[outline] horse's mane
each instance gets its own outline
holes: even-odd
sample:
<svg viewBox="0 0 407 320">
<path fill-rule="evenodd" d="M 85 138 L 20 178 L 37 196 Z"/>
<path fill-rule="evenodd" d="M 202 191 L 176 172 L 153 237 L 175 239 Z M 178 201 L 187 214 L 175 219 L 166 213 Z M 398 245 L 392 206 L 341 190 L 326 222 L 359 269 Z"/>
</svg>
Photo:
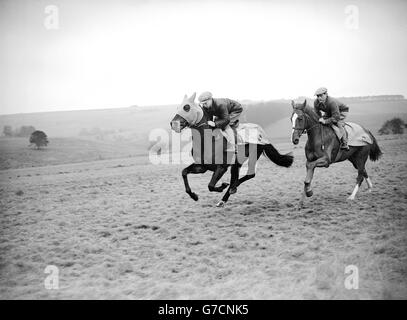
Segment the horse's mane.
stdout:
<svg viewBox="0 0 407 320">
<path fill-rule="evenodd" d="M 304 109 L 304 112 L 310 116 L 311 116 L 312 119 L 318 122 L 319 118 L 318 114 L 315 111 L 313 107 L 311 107 L 307 104 Z"/>
</svg>

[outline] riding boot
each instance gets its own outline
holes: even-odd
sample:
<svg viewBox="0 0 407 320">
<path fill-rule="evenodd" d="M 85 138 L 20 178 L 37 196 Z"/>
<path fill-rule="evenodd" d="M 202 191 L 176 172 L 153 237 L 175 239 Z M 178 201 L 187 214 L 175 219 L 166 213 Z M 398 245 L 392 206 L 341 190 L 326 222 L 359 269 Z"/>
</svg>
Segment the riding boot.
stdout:
<svg viewBox="0 0 407 320">
<path fill-rule="evenodd" d="M 342 149 L 344 149 L 349 150 L 348 141 L 346 133 L 345 133 L 342 138 L 341 150 Z"/>
<path fill-rule="evenodd" d="M 342 139 L 341 137 L 342 142 L 340 148 L 342 149 L 349 150 L 348 141 L 348 137 L 347 132 L 345 128 L 345 123 L 342 119 L 341 121 L 338 121 L 337 125 L 341 132 Z"/>
<path fill-rule="evenodd" d="M 235 137 L 233 129 L 229 126 L 227 126 L 224 131 L 227 137 L 227 147 L 226 151 L 229 152 L 236 153 L 236 150 Z"/>
</svg>

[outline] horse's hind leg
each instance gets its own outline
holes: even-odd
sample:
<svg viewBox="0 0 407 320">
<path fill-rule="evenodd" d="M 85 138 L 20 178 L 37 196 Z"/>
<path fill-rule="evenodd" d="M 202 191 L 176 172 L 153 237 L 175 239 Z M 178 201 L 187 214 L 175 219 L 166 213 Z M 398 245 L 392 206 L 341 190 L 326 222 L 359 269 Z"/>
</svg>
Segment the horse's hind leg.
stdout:
<svg viewBox="0 0 407 320">
<path fill-rule="evenodd" d="M 348 198 L 348 200 L 354 200 L 356 195 L 359 190 L 364 179 L 366 179 L 368 184 L 369 192 L 371 189 L 372 185 L 370 179 L 369 179 L 366 171 L 365 166 L 367 160 L 368 154 L 364 154 L 364 152 L 359 152 L 353 156 L 350 160 L 354 166 L 358 171 L 358 175 L 356 180 L 356 184 L 352 193 Z"/>
<path fill-rule="evenodd" d="M 255 177 L 256 168 L 256 164 L 264 149 L 258 146 L 257 149 L 257 156 L 256 158 L 252 157 L 249 157 L 248 163 L 248 167 L 246 175 L 241 178 L 239 178 L 237 183 L 237 187 L 239 186 L 246 181 L 247 181 Z"/>
<path fill-rule="evenodd" d="M 185 189 L 186 193 L 194 200 L 197 201 L 198 199 L 198 195 L 191 191 L 188 180 L 187 175 L 191 173 L 194 174 L 199 174 L 204 173 L 208 170 L 202 165 L 193 163 L 182 171 L 182 176 L 184 181 Z"/>
<path fill-rule="evenodd" d="M 366 175 L 366 180 L 368 187 L 368 191 L 371 192 L 373 187 L 373 185 L 370 178 L 367 176 L 367 173 Z"/>
</svg>

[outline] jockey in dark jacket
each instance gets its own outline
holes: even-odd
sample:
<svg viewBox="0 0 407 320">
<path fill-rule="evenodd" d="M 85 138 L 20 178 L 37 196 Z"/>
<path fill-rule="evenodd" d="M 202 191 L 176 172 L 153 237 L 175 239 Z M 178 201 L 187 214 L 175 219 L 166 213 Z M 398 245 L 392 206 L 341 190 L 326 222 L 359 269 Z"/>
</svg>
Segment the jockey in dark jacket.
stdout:
<svg viewBox="0 0 407 320">
<path fill-rule="evenodd" d="M 201 105 L 208 113 L 211 117 L 215 116 L 215 121 L 208 121 L 208 125 L 214 128 L 219 128 L 225 132 L 227 136 L 227 140 L 232 145 L 228 147 L 227 151 L 235 151 L 234 147 L 235 141 L 235 136 L 233 130 L 238 127 L 240 114 L 242 113 L 243 109 L 240 103 L 236 101 L 230 99 L 224 98 L 214 98 L 210 92 L 203 92 L 198 98 Z"/>
<path fill-rule="evenodd" d="M 314 102 L 314 106 L 315 112 L 320 116 L 320 122 L 326 125 L 334 125 L 338 127 L 340 131 L 340 137 L 338 137 L 342 140 L 341 149 L 349 149 L 348 144 L 348 139 L 347 134 L 345 128 L 345 119 L 350 108 L 338 100 L 327 95 L 327 88 L 319 88 L 314 94 L 318 97 Z M 321 111 L 325 112 L 323 117 Z"/>
</svg>

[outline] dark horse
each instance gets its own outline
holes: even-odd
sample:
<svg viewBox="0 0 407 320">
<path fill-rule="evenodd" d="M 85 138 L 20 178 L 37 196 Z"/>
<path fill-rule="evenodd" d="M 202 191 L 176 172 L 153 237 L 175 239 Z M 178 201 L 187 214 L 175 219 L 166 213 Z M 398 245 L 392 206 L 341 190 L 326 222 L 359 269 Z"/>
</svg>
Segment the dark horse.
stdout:
<svg viewBox="0 0 407 320">
<path fill-rule="evenodd" d="M 279 166 L 290 167 L 293 162 L 293 158 L 292 154 L 282 155 L 270 144 L 257 144 L 249 143 L 237 145 L 237 154 L 230 153 L 225 151 L 226 141 L 219 129 L 213 129 L 207 124 L 208 120 L 212 121 L 206 111 L 194 102 L 196 94 L 194 93 L 190 98 L 185 95 L 184 99 L 175 116 L 170 124 L 173 131 L 180 132 L 187 127 L 192 128 L 192 152 L 195 162 L 187 167 L 182 172 L 182 176 L 184 181 L 186 193 L 194 200 L 198 201 L 198 195 L 192 191 L 189 185 L 187 177 L 188 174 L 202 174 L 209 170 L 214 172 L 208 186 L 209 191 L 214 192 L 221 192 L 229 186 L 227 191 L 217 206 L 222 208 L 228 200 L 230 195 L 236 192 L 239 185 L 255 176 L 255 164 L 262 153 Z M 217 183 L 226 172 L 229 166 L 232 166 L 230 186 L 226 183 L 216 186 Z M 239 180 L 239 171 L 241 167 L 248 160 L 249 172 Z M 214 140 L 221 141 L 218 143 Z"/>
<path fill-rule="evenodd" d="M 308 106 L 305 99 L 304 103 L 296 104 L 292 100 L 293 113 L 291 119 L 293 127 L 292 138 L 292 142 L 297 145 L 302 134 L 306 131 L 308 136 L 308 140 L 305 147 L 305 152 L 307 160 L 306 165 L 306 177 L 304 183 L 304 192 L 300 204 L 300 208 L 303 203 L 304 195 L 310 198 L 313 194 L 311 186 L 315 168 L 318 167 L 328 167 L 333 163 L 349 160 L 358 171 L 357 182 L 355 187 L 348 199 L 354 200 L 356 193 L 365 178 L 370 192 L 373 186 L 364 166 L 369 156 L 371 161 L 377 161 L 382 154 L 375 138 L 370 131 L 364 129 L 371 138 L 373 143 L 360 146 L 350 146 L 350 150 L 344 150 L 340 148 L 340 143 L 334 131 L 331 127 L 322 125 L 319 121 L 319 118 L 314 109 Z"/>
</svg>

